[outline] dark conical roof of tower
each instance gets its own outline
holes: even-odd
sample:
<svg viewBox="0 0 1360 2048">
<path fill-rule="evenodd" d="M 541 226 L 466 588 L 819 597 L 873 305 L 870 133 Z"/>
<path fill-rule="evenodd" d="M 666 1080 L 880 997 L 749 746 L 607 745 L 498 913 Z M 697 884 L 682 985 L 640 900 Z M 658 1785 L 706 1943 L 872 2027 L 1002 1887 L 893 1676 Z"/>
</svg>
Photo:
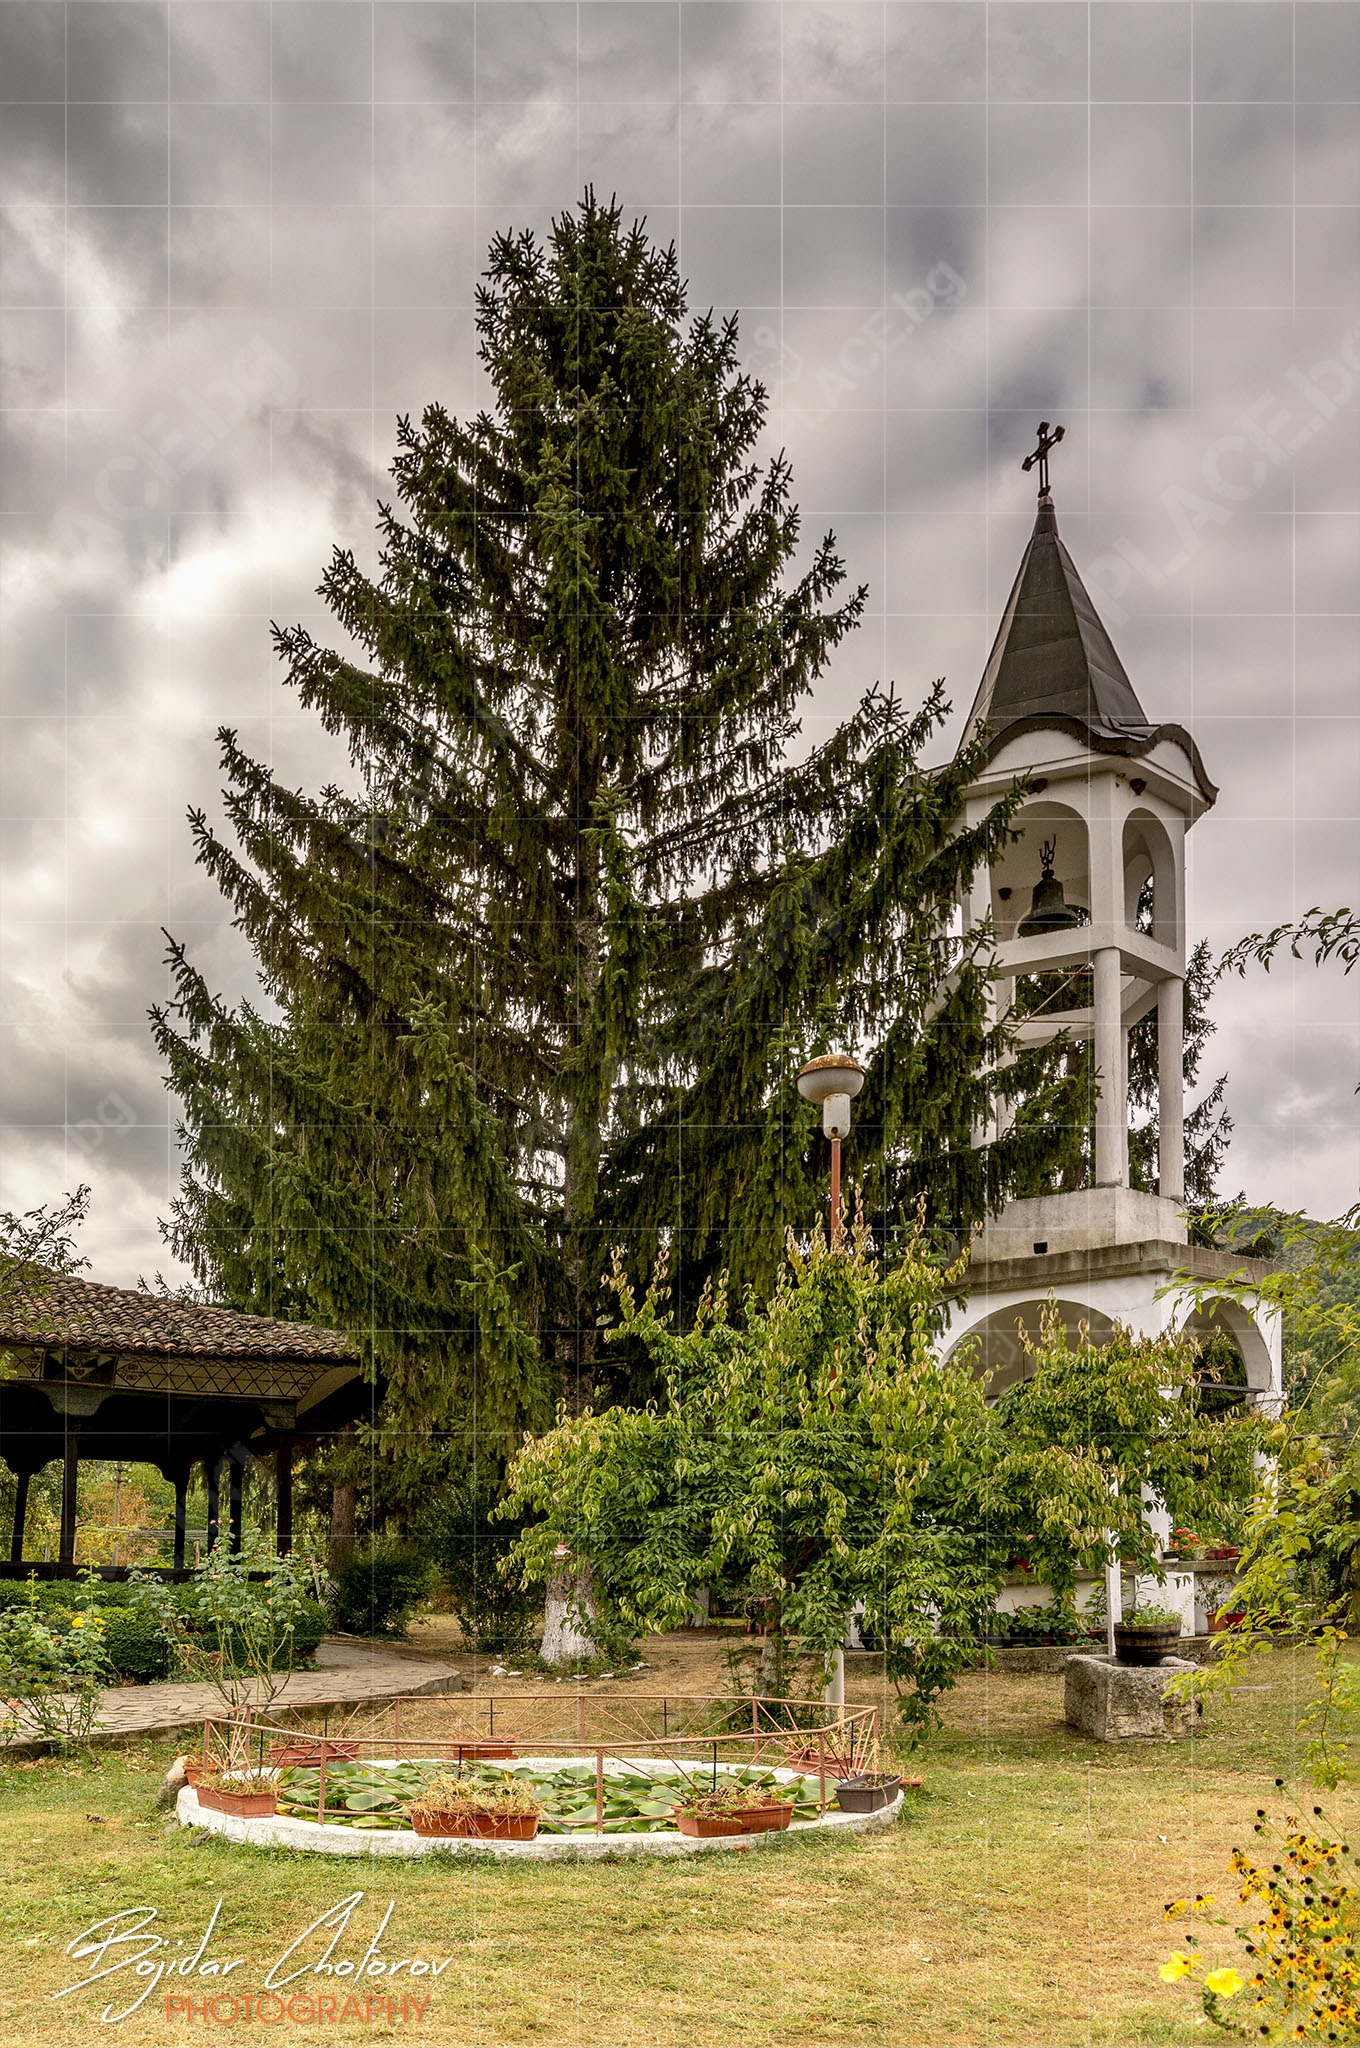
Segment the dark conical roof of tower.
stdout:
<svg viewBox="0 0 1360 2048">
<path fill-rule="evenodd" d="M 965 743 L 984 725 L 990 730 L 992 752 L 1017 728 L 1055 728 L 1084 736 L 1099 753 L 1144 754 L 1164 736 L 1174 736 L 1183 744 L 1208 802 L 1216 797 L 1192 737 L 1181 726 L 1150 723 L 1107 632 L 1058 533 L 1053 503 L 1046 493 L 1040 497 L 1038 512 L 965 730 Z"/>
<path fill-rule="evenodd" d="M 995 729 L 1040 714 L 1066 715 L 1093 725 L 1147 725 L 1148 721 L 1110 639 L 1060 537 L 1051 498 L 1043 497 L 970 717 L 970 728 L 984 721 Z"/>
</svg>

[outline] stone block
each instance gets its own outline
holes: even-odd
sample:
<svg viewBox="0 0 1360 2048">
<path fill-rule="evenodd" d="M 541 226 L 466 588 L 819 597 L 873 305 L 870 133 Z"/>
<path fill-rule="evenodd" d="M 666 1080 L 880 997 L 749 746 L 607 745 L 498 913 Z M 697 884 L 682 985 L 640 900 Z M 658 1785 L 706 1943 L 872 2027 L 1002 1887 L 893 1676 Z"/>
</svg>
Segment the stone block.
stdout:
<svg viewBox="0 0 1360 2048">
<path fill-rule="evenodd" d="M 1188 1736 L 1193 1727 L 1199 1703 L 1165 1695 L 1170 1678 L 1197 1668 L 1183 1657 L 1167 1656 L 1157 1666 L 1124 1666 L 1106 1655 L 1081 1653 L 1069 1656 L 1065 1669 L 1065 1716 L 1068 1727 L 1104 1742 L 1132 1739 L 1162 1739 Z"/>
<path fill-rule="evenodd" d="M 187 1785 L 186 1758 L 181 1754 L 175 1758 L 166 1773 L 159 1792 L 157 1801 L 158 1807 L 169 1808 L 176 1806 L 179 1793 Z"/>
</svg>

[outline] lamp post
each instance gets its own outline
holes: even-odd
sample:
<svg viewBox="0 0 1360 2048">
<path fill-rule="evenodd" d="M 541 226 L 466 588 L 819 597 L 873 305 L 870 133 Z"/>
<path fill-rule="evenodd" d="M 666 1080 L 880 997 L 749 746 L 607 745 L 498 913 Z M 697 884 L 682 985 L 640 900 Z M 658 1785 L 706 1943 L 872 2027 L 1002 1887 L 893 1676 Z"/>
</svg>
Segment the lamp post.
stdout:
<svg viewBox="0 0 1360 2048">
<path fill-rule="evenodd" d="M 841 1142 L 851 1128 L 851 1099 L 862 1089 L 866 1070 L 848 1054 L 831 1053 L 812 1060 L 803 1066 L 797 1077 L 798 1090 L 804 1099 L 822 1105 L 824 1133 L 831 1145 L 831 1245 L 837 1245 L 841 1228 Z"/>
</svg>

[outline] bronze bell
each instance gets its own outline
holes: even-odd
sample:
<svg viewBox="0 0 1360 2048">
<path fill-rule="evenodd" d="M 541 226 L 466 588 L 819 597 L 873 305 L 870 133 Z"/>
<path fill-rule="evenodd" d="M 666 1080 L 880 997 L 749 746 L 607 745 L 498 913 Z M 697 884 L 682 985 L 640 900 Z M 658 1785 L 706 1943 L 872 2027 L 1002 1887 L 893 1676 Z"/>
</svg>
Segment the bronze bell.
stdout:
<svg viewBox="0 0 1360 2048">
<path fill-rule="evenodd" d="M 1054 874 L 1054 861 L 1056 854 L 1056 839 L 1044 841 L 1041 850 L 1042 869 L 1040 881 L 1033 888 L 1031 910 L 1017 927 L 1017 937 L 1027 937 L 1076 928 L 1084 921 L 1081 907 L 1067 904 L 1062 885 Z"/>
</svg>

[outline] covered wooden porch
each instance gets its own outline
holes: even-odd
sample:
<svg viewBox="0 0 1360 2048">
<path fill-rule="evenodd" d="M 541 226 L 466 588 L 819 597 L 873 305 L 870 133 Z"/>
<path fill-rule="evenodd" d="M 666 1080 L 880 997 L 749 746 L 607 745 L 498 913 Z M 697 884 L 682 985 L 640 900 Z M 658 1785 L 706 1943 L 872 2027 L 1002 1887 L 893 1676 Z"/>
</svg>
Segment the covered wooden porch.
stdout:
<svg viewBox="0 0 1360 2048">
<path fill-rule="evenodd" d="M 334 1433 L 367 1409 L 372 1395 L 353 1344 L 332 1330 L 55 1276 L 47 1283 L 13 1293 L 0 1307 L 0 1454 L 16 1478 L 16 1500 L 7 1561 L 0 1561 L 0 1577 L 76 1575 L 78 1462 L 91 1459 L 153 1464 L 175 1488 L 173 1573 L 185 1571 L 186 1505 L 192 1471 L 201 1465 L 207 1479 L 207 1548 L 222 1538 L 240 1549 L 244 1476 L 254 1460 L 274 1463 L 279 1553 L 293 1546 L 293 1468 L 298 1445 Z M 62 1466 L 60 1533 L 56 1563 L 25 1558 L 25 1534 L 31 1479 L 58 1459 Z"/>
</svg>

